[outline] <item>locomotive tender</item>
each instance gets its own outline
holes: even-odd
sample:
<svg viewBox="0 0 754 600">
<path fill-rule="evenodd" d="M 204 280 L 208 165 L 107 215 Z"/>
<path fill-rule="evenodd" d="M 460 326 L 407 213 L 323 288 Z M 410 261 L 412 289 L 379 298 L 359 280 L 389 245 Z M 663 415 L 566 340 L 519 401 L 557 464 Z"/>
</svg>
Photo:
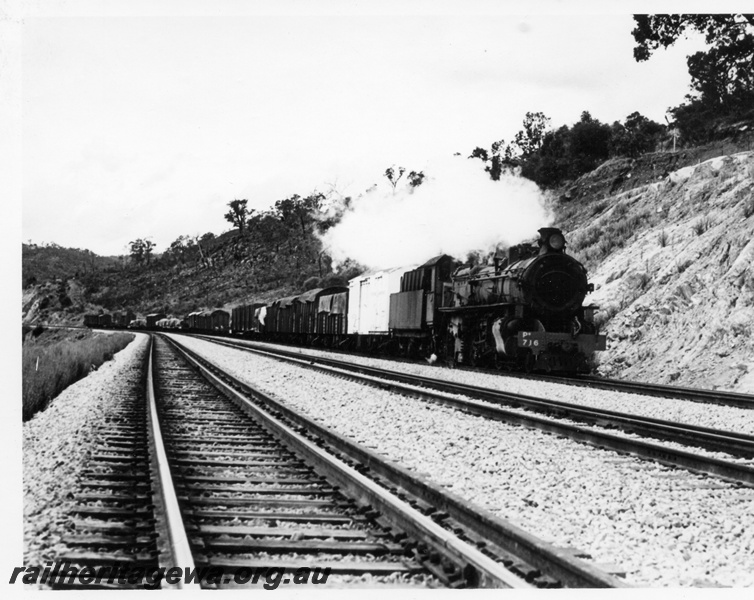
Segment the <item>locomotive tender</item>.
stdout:
<svg viewBox="0 0 754 600">
<path fill-rule="evenodd" d="M 184 323 L 186 330 L 202 332 L 220 332 L 278 342 L 425 358 L 430 362 L 440 360 L 454 364 L 484 365 L 515 370 L 533 370 L 567 372 L 589 372 L 593 352 L 606 349 L 606 336 L 600 335 L 594 322 L 595 305 L 583 306 L 586 295 L 593 290 L 583 265 L 565 252 L 566 240 L 558 228 L 540 228 L 538 242 L 510 247 L 507 257 L 496 256 L 492 265 L 462 265 L 446 254 L 434 258 L 421 265 L 370 272 L 349 280 L 348 287 L 319 288 L 264 304 L 256 303 L 235 307 L 230 314 L 222 310 L 192 313 Z"/>
</svg>

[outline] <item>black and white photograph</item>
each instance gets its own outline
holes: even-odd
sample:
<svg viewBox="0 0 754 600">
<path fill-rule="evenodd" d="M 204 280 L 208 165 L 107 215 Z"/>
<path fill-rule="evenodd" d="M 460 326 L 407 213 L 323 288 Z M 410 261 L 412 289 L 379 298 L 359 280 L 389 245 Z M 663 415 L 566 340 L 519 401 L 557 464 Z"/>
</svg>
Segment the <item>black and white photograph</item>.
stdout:
<svg viewBox="0 0 754 600">
<path fill-rule="evenodd" d="M 199 590 L 272 591 L 290 598 L 329 593 L 377 598 L 387 589 L 409 599 L 447 588 L 480 596 L 485 589 L 539 590 L 605 588 L 657 594 L 747 597 L 754 586 L 754 15 L 747 3 L 510 1 L 2 0 L 0 4 L 0 123 L 7 204 L 3 227 L 6 316 L 21 309 L 22 341 L 8 332 L 3 353 L 8 389 L 3 418 L 6 487 L 2 570 L 10 594 L 56 590 Z"/>
</svg>

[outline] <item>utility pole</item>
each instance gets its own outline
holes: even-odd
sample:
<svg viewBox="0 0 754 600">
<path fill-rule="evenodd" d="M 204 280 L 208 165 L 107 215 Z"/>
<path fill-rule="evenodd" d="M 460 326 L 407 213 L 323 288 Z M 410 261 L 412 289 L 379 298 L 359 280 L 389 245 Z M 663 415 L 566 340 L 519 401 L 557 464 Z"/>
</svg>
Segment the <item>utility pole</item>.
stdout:
<svg viewBox="0 0 754 600">
<path fill-rule="evenodd" d="M 678 138 L 680 135 L 679 131 L 674 127 L 669 132 L 673 139 L 673 151 L 675 154 L 676 150 L 676 142 Z"/>
</svg>

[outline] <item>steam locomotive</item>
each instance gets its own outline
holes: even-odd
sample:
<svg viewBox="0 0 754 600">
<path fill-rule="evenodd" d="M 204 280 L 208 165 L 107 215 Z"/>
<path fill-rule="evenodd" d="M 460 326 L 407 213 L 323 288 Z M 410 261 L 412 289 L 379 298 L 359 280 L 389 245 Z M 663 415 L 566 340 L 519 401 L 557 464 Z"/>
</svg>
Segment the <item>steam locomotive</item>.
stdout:
<svg viewBox="0 0 754 600">
<path fill-rule="evenodd" d="M 483 267 L 459 267 L 451 277 L 452 302 L 437 309 L 446 319 L 448 332 L 445 336 L 446 355 L 452 355 L 456 362 L 492 362 L 529 370 L 586 372 L 590 370 L 589 360 L 595 351 L 606 350 L 606 336 L 598 334 L 594 321 L 596 305 L 582 306 L 586 295 L 594 289 L 587 281 L 586 270 L 582 264 L 565 252 L 565 238 L 557 228 L 541 228 L 537 245 L 519 245 L 510 249 L 508 258 Z"/>
<path fill-rule="evenodd" d="M 538 242 L 510 247 L 507 257 L 496 256 L 490 265 L 464 265 L 444 254 L 422 264 L 367 273 L 350 280 L 348 286 L 313 289 L 299 295 L 281 298 L 269 303 L 254 303 L 233 307 L 232 312 L 192 313 L 182 324 L 189 332 L 222 333 L 277 342 L 351 350 L 367 353 L 417 357 L 459 365 L 494 366 L 502 369 L 555 372 L 589 372 L 593 353 L 606 349 L 606 336 L 600 335 L 594 322 L 596 305 L 583 306 L 586 295 L 593 290 L 583 265 L 565 252 L 566 241 L 559 228 L 540 228 Z M 158 329 L 166 315 L 149 315 Z"/>
</svg>

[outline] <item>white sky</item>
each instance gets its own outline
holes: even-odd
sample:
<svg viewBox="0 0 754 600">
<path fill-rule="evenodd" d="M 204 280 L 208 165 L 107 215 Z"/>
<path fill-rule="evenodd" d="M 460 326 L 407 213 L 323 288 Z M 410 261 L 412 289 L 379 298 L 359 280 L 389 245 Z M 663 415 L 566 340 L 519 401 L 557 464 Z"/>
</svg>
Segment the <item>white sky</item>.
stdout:
<svg viewBox="0 0 754 600">
<path fill-rule="evenodd" d="M 603 122 L 621 121 L 634 110 L 663 123 L 666 109 L 682 102 L 689 84 L 685 58 L 693 44 L 683 42 L 643 63 L 634 62 L 631 10 L 642 9 L 622 2 L 626 10 L 605 14 L 604 3 L 416 2 L 412 3 L 328 2 L 243 3 L 159 2 L 110 2 L 26 3 L 20 28 L 22 175 L 22 239 L 90 249 L 102 255 L 125 254 L 129 240 L 148 236 L 162 252 L 178 235 L 225 231 L 232 226 L 222 217 L 233 198 L 247 198 L 251 207 L 262 209 L 291 194 L 328 190 L 333 183 L 341 193 L 356 195 L 381 178 L 386 167 L 395 164 L 422 170 L 428 161 L 514 137 L 527 111 L 544 111 L 555 127 L 576 122 L 584 109 Z"/>
</svg>

